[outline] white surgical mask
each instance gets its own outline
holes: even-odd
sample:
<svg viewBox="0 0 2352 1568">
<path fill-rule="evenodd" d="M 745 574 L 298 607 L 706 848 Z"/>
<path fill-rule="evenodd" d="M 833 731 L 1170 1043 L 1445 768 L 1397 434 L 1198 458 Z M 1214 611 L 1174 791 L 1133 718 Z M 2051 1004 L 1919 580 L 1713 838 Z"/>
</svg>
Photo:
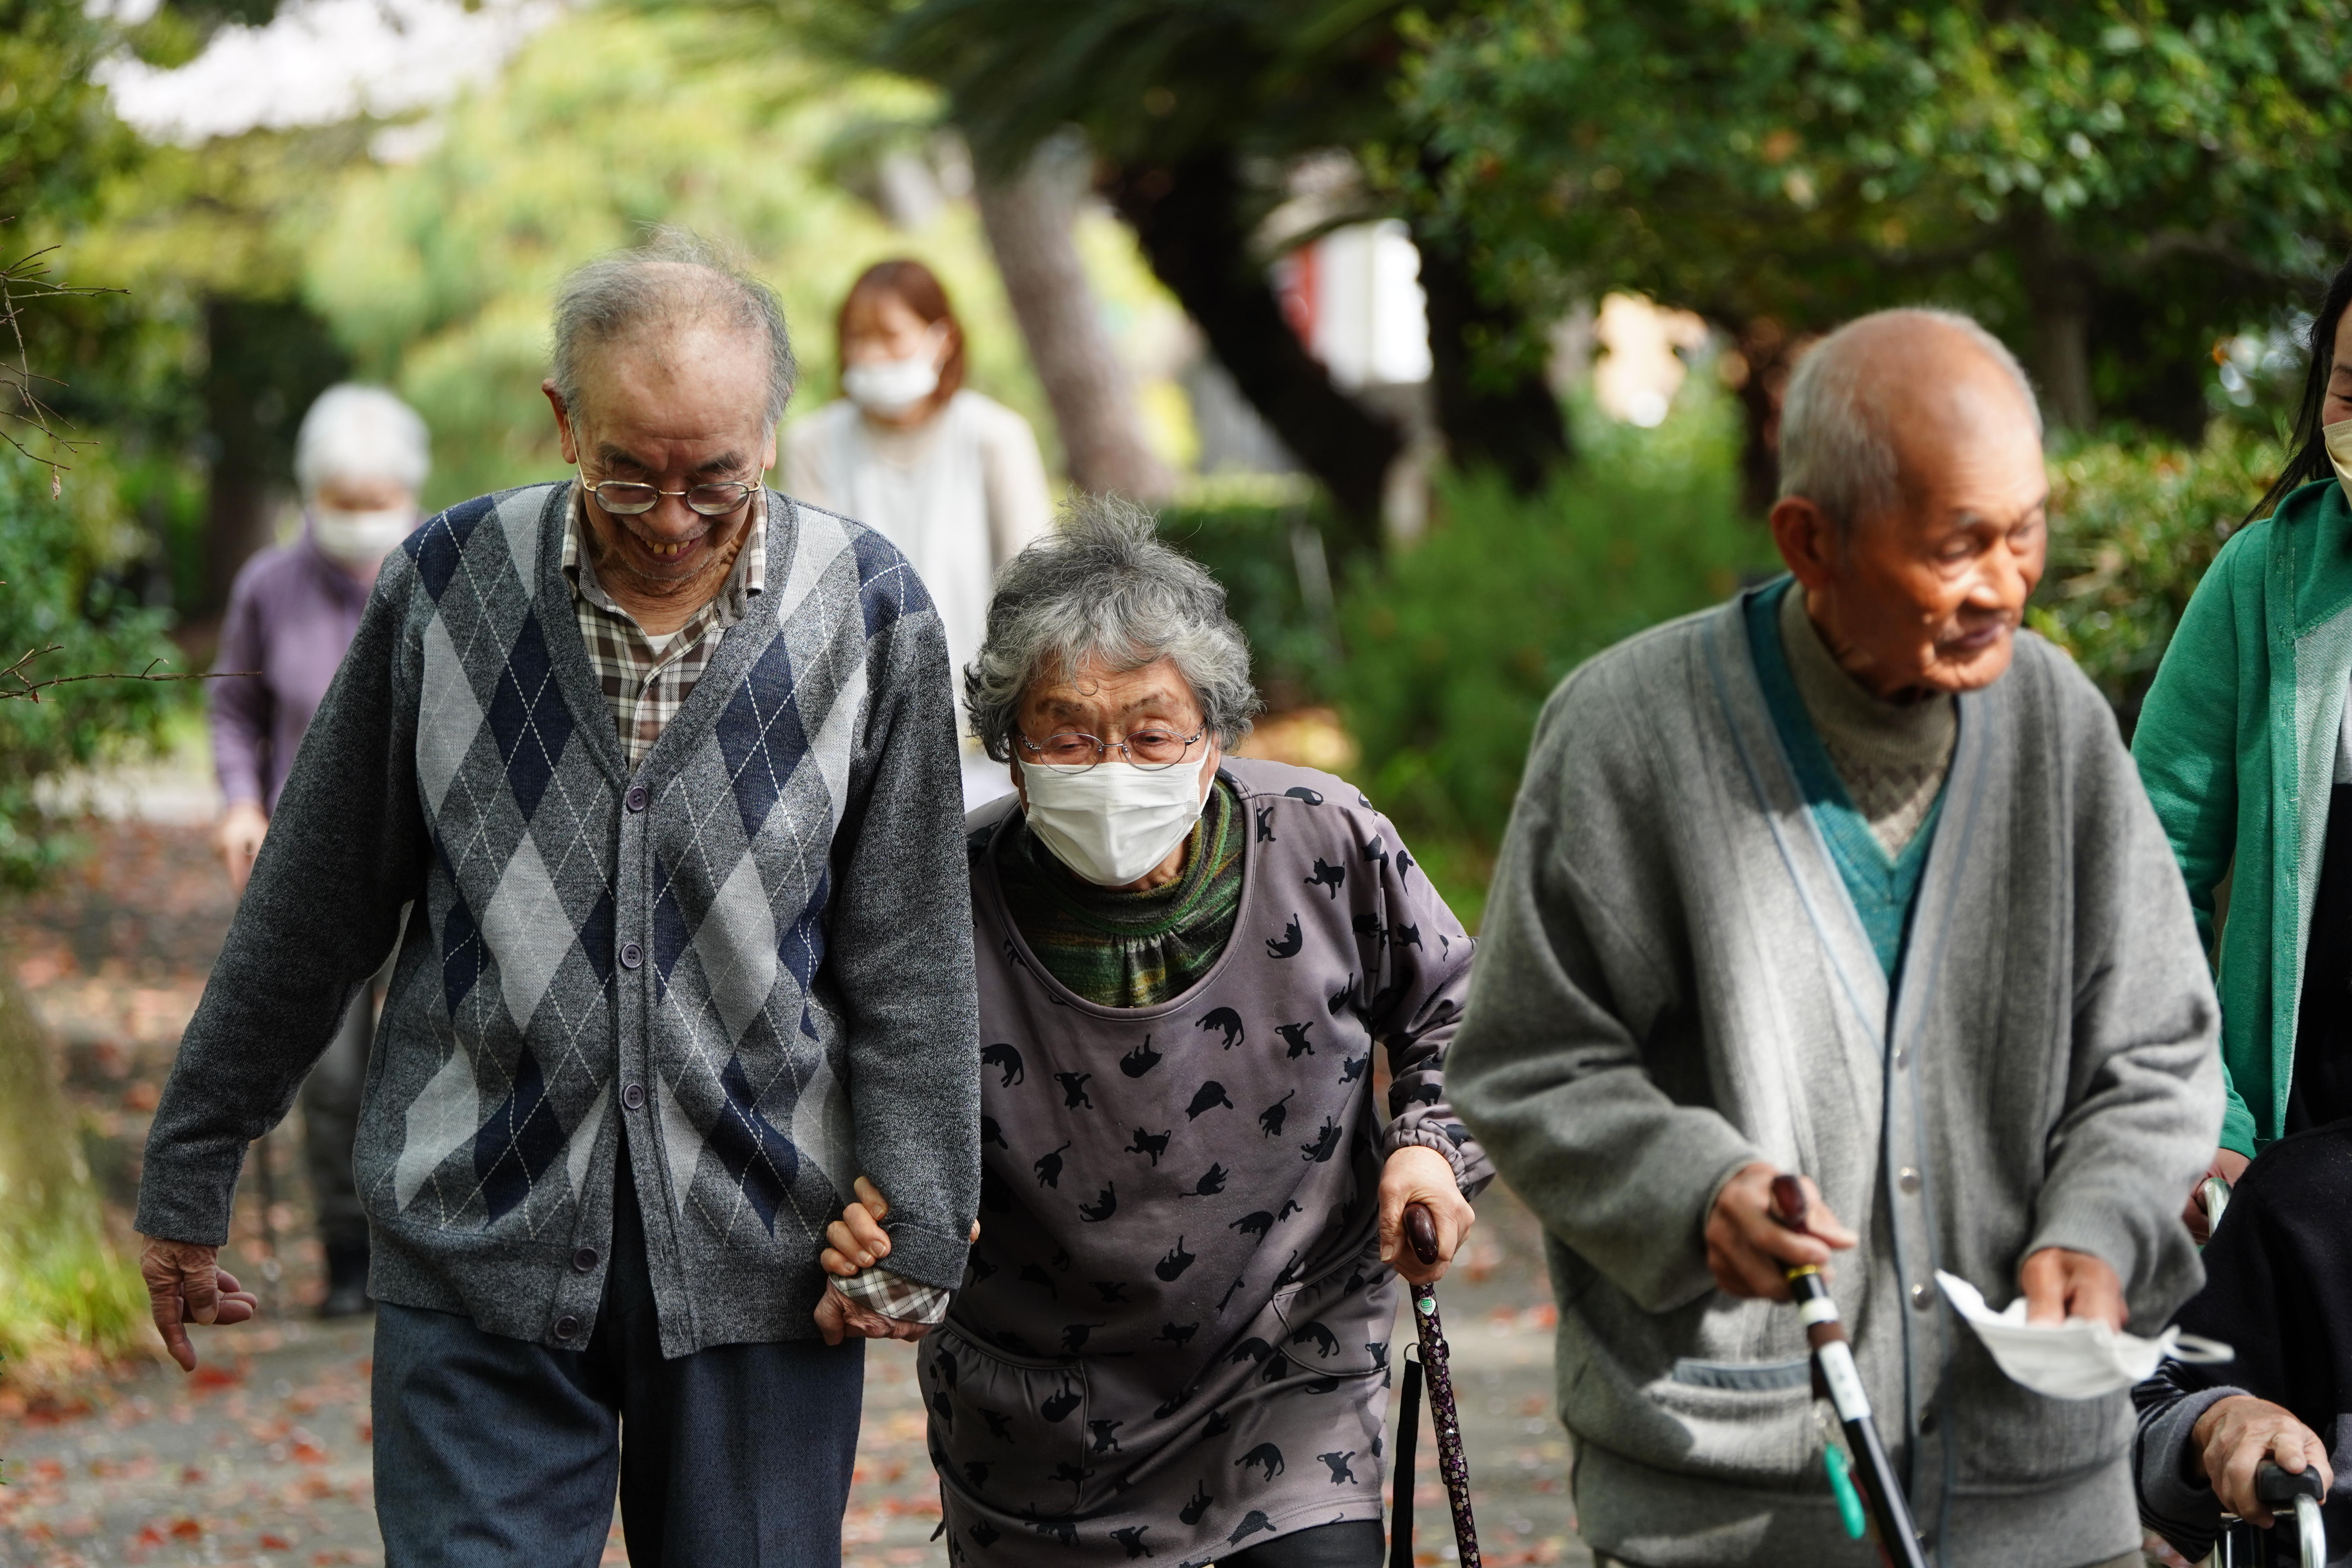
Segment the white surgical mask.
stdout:
<svg viewBox="0 0 2352 1568">
<path fill-rule="evenodd" d="M 2323 427 L 2323 438 L 2333 466 L 2348 500 L 2352 500 L 2352 419 L 2338 420 Z"/>
<path fill-rule="evenodd" d="M 842 389 L 848 399 L 867 413 L 887 416 L 901 415 L 932 395 L 940 384 L 939 349 L 935 340 L 908 357 L 851 363 L 842 373 Z"/>
<path fill-rule="evenodd" d="M 1998 1314 L 1987 1306 L 1980 1292 L 1964 1279 L 1938 1269 L 1937 1279 L 1956 1310 L 1967 1321 L 2005 1374 L 2026 1388 L 2047 1396 L 2076 1400 L 2094 1398 L 2129 1387 L 2148 1377 L 2166 1356 L 2198 1364 L 2232 1361 L 2232 1348 L 2168 1327 L 2151 1340 L 2111 1329 L 2103 1321 L 2071 1317 L 2060 1325 L 2029 1325 L 2022 1294 Z"/>
<path fill-rule="evenodd" d="M 404 507 L 365 510 L 346 510 L 320 506 L 311 511 L 312 531 L 320 551 L 331 559 L 345 565 L 369 565 L 379 562 L 406 538 L 417 520 L 414 511 Z"/>
<path fill-rule="evenodd" d="M 1131 884 L 1159 865 L 1191 832 L 1203 807 L 1198 762 L 1181 763 L 1163 769 L 1146 769 L 1123 762 L 1106 761 L 1081 772 L 1024 762 L 1021 774 L 1028 825 L 1057 858 L 1086 880 L 1112 889 Z"/>
</svg>

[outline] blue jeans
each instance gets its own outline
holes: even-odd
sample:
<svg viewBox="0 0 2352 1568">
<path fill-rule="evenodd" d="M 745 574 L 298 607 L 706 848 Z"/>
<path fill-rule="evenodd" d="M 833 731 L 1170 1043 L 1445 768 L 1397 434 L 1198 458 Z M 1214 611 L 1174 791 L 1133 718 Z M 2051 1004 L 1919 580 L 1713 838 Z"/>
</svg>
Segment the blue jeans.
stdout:
<svg viewBox="0 0 2352 1568">
<path fill-rule="evenodd" d="M 863 1341 L 830 1348 L 816 1341 L 722 1346 L 668 1362 L 661 1357 L 642 1228 L 625 1162 L 619 1173 L 611 1263 L 597 1325 L 584 1351 L 561 1351 L 485 1332 L 461 1315 L 380 1304 L 376 1325 L 373 1402 L 376 1506 L 389 1568 L 593 1568 L 604 1552 L 617 1489 L 632 1568 L 837 1568 L 862 1404 Z"/>
</svg>

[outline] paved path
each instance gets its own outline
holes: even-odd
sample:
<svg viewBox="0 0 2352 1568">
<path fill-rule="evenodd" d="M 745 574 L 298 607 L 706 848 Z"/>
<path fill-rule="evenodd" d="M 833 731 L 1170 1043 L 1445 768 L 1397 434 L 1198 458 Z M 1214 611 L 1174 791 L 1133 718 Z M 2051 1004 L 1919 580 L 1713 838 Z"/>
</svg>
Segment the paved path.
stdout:
<svg viewBox="0 0 2352 1568">
<path fill-rule="evenodd" d="M 312 1324 L 303 1315 L 320 1294 L 294 1124 L 269 1144 L 276 1203 L 264 1205 L 250 1165 L 229 1252 L 257 1276 L 277 1263 L 268 1322 L 203 1336 L 206 1365 L 191 1380 L 165 1363 L 142 1363 L 37 1392 L 0 1384 L 0 1566 L 31 1568 L 123 1564 L 320 1565 L 381 1563 L 368 1464 L 368 1324 Z M 0 943 L 59 1037 L 68 1094 L 110 1206 L 125 1231 L 147 1119 L 227 922 L 232 902 L 198 826 L 132 819 L 90 823 L 91 855 L 37 899 L 0 907 Z M 1482 1200 L 1482 1226 L 1442 1299 L 1446 1310 L 1488 1564 L 1584 1563 L 1565 1492 L 1566 1437 L 1550 1411 L 1550 1310 L 1533 1222 L 1507 1192 Z M 844 1545 L 849 1568 L 946 1563 L 930 1537 L 940 1520 L 908 1346 L 871 1346 L 864 1427 Z M 1417 1509 L 1422 1563 L 1454 1561 L 1432 1447 L 1423 1436 Z M 605 1561 L 625 1561 L 616 1527 Z"/>
</svg>

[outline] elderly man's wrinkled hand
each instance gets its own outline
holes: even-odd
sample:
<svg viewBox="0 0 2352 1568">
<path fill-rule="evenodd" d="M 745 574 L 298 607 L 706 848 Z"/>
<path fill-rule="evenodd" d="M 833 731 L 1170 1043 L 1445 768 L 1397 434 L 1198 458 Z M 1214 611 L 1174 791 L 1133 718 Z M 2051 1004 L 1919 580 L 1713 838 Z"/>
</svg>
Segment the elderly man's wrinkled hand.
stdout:
<svg viewBox="0 0 2352 1568">
<path fill-rule="evenodd" d="M 1708 1266 L 1721 1291 L 1738 1298 L 1792 1299 L 1785 1270 L 1793 1266 L 1812 1265 L 1828 1276 L 1832 1253 L 1855 1246 L 1860 1239 L 1842 1224 L 1825 1204 L 1811 1178 L 1801 1178 L 1809 1203 L 1804 1231 L 1790 1230 L 1771 1219 L 1771 1183 L 1780 1173 L 1761 1161 L 1744 1167 L 1723 1184 L 1703 1227 Z"/>
<path fill-rule="evenodd" d="M 2293 1475 L 2315 1466 L 2325 1487 L 2333 1485 L 2326 1447 L 2316 1435 L 2284 1408 L 2249 1395 L 2236 1395 L 2217 1401 L 2200 1415 L 2190 1432 L 2205 1475 L 2221 1508 L 2265 1530 L 2273 1523 L 2273 1514 L 2256 1497 L 2255 1478 L 2262 1461 L 2273 1460 Z"/>
<path fill-rule="evenodd" d="M 2129 1318 L 2121 1284 L 2113 1268 L 2093 1254 L 2056 1247 L 2043 1247 L 2028 1256 L 2020 1270 L 2020 1284 L 2027 1303 L 2027 1321 L 2030 1324 L 2057 1325 L 2073 1317 L 2103 1322 L 2112 1330 L 2121 1331 Z"/>
<path fill-rule="evenodd" d="M 1381 1258 L 1410 1283 L 1431 1283 L 1444 1277 L 1460 1244 L 1475 1222 L 1475 1213 L 1462 1193 L 1451 1163 L 1439 1152 L 1421 1145 L 1397 1149 L 1385 1162 L 1378 1193 L 1378 1235 Z M 1437 1236 L 1438 1258 L 1434 1264 L 1423 1264 L 1402 1235 L 1402 1216 L 1406 1208 L 1418 1202 L 1430 1209 Z"/>
<path fill-rule="evenodd" d="M 188 1322 L 224 1326 L 247 1321 L 257 1314 L 257 1298 L 243 1289 L 235 1277 L 216 1267 L 217 1247 L 151 1237 L 140 1260 L 140 1269 L 150 1295 L 152 1317 L 169 1353 L 184 1372 L 193 1372 L 199 1361 L 185 1329 Z"/>
<path fill-rule="evenodd" d="M 894 1319 L 866 1307 L 845 1295 L 835 1282 L 828 1280 L 824 1295 L 813 1313 L 825 1344 L 837 1346 L 847 1338 L 884 1339 L 911 1342 L 921 1340 L 933 1325 Z"/>
</svg>

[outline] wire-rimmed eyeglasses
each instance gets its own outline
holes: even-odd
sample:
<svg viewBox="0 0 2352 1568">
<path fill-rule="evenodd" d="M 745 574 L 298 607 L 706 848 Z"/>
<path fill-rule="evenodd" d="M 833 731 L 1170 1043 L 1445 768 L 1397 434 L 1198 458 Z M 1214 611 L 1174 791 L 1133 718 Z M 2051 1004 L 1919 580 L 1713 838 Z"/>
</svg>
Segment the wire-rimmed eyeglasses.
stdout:
<svg viewBox="0 0 2352 1568">
<path fill-rule="evenodd" d="M 724 516 L 739 509 L 761 487 L 745 481 L 714 481 L 698 484 L 681 491 L 666 491 L 652 484 L 634 481 L 606 480 L 585 484 L 584 488 L 595 495 L 602 509 L 614 515 L 635 516 L 650 511 L 663 496 L 683 498 L 690 510 L 706 517 Z"/>
<path fill-rule="evenodd" d="M 1088 769 L 1102 762 L 1111 750 L 1117 750 L 1127 763 L 1146 771 L 1159 771 L 1181 763 L 1206 734 L 1205 725 L 1187 737 L 1167 728 L 1153 726 L 1132 731 L 1123 741 L 1107 742 L 1085 732 L 1061 731 L 1035 742 L 1024 735 L 1018 737 L 1020 746 L 1028 758 L 1042 764 L 1074 772 Z"/>
</svg>

